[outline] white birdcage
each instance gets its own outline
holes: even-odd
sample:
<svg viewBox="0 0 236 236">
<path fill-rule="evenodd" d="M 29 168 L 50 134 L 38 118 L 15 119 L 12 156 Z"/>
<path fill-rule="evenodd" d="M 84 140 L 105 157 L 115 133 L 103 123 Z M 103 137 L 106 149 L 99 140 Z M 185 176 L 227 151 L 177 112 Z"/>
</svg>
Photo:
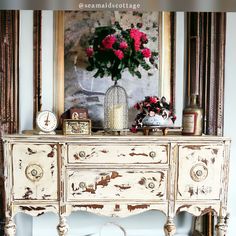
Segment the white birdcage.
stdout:
<svg viewBox="0 0 236 236">
<path fill-rule="evenodd" d="M 116 81 L 115 84 L 109 88 L 106 92 L 104 102 L 104 129 L 107 131 L 123 131 L 127 129 L 128 129 L 128 109 L 127 94 L 124 88 L 120 86 L 119 86 Z"/>
</svg>

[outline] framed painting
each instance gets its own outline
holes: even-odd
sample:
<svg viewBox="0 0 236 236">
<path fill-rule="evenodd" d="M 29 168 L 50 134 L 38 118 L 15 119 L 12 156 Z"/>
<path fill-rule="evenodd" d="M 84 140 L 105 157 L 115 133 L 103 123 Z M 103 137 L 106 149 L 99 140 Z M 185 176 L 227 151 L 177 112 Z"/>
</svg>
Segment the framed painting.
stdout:
<svg viewBox="0 0 236 236">
<path fill-rule="evenodd" d="M 89 39 L 97 27 L 110 25 L 117 21 L 124 28 L 130 28 L 131 24 L 136 25 L 141 23 L 142 27 L 141 30 L 146 34 L 149 39 L 147 46 L 153 51 L 158 52 L 158 59 L 157 68 L 152 69 L 151 73 L 141 70 L 141 79 L 135 78 L 126 71 L 122 74 L 122 78 L 117 82 L 124 87 L 128 95 L 129 117 L 129 124 L 131 125 L 137 113 L 133 108 L 136 103 L 144 99 L 145 96 L 164 96 L 174 104 L 175 66 L 174 67 L 175 48 L 175 13 L 165 12 L 141 12 L 129 11 L 125 12 L 113 11 L 55 11 L 55 24 L 55 74 L 55 110 L 59 116 L 65 111 L 73 107 L 83 107 L 87 109 L 89 117 L 93 122 L 93 127 L 103 128 L 103 103 L 106 90 L 113 84 L 112 80 L 108 77 L 100 78 L 94 78 L 95 71 L 86 71 L 88 63 L 85 50 L 89 45 Z"/>
</svg>

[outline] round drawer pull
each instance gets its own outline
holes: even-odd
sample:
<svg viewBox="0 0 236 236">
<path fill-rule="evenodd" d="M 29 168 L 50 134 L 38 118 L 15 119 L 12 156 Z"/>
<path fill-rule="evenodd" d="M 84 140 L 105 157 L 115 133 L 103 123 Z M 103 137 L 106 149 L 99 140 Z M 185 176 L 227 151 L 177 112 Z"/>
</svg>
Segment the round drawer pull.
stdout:
<svg viewBox="0 0 236 236">
<path fill-rule="evenodd" d="M 149 156 L 153 158 L 156 157 L 156 152 L 155 151 L 151 151 L 149 154 Z"/>
<path fill-rule="evenodd" d="M 206 179 L 208 175 L 208 170 L 207 166 L 203 163 L 198 163 L 192 167 L 190 171 L 190 175 L 192 179 L 196 182 L 200 182 Z"/>
<path fill-rule="evenodd" d="M 83 158 L 83 157 L 87 156 L 86 155 L 85 151 L 80 151 L 79 153 L 79 157 Z"/>
<path fill-rule="evenodd" d="M 196 175 L 200 177 L 200 175 L 201 177 L 203 173 L 202 170 L 197 170 L 196 173 Z"/>
<path fill-rule="evenodd" d="M 30 164 L 32 165 L 28 165 L 25 170 L 25 174 L 28 179 L 33 182 L 39 181 L 43 176 L 44 173 L 42 167 L 40 165 L 36 164 Z"/>
<path fill-rule="evenodd" d="M 86 188 L 86 183 L 84 182 L 80 182 L 79 185 L 80 188 L 82 189 Z"/>
<path fill-rule="evenodd" d="M 154 189 L 155 188 L 155 184 L 152 182 L 151 181 L 148 185 L 148 186 L 150 189 Z"/>
<path fill-rule="evenodd" d="M 33 169 L 31 172 L 32 177 L 33 176 L 37 176 L 37 172 L 38 173 L 36 169 Z"/>
</svg>

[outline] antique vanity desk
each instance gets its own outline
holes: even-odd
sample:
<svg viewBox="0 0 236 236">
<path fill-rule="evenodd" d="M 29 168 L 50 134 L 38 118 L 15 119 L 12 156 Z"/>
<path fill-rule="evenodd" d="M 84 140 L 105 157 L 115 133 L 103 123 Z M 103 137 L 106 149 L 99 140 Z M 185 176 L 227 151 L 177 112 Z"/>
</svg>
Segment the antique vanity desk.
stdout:
<svg viewBox="0 0 236 236">
<path fill-rule="evenodd" d="M 123 217 L 154 209 L 164 212 L 167 216 L 167 220 L 164 226 L 165 234 L 170 236 L 174 235 L 176 228 L 173 221 L 174 216 L 183 210 L 197 216 L 212 210 L 219 216 L 216 227 L 218 236 L 226 235 L 226 220 L 229 159 L 229 153 L 230 139 L 222 137 L 208 136 L 195 137 L 181 136 L 83 136 L 80 137 L 56 135 L 7 135 L 3 137 L 4 143 L 4 154 L 6 202 L 6 216 L 7 220 L 5 228 L 6 235 L 13 236 L 16 231 L 16 226 L 13 220 L 14 215 L 21 211 L 33 216 L 38 216 L 46 212 L 54 212 L 59 215 L 60 221 L 57 227 L 59 235 L 64 236 L 69 230 L 65 218 L 73 211 L 81 210 L 103 215 Z"/>
</svg>

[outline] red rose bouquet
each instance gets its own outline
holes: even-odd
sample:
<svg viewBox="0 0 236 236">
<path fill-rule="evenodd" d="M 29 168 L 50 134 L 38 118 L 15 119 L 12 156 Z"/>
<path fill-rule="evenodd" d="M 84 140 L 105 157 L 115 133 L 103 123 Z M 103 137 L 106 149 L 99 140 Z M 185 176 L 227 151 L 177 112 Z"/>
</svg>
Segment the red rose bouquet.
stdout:
<svg viewBox="0 0 236 236">
<path fill-rule="evenodd" d="M 126 68 L 134 76 L 141 78 L 141 74 L 139 70 L 140 66 L 148 71 L 153 66 L 157 68 L 157 62 L 158 52 L 152 52 L 146 45 L 148 41 L 147 35 L 140 30 L 143 25 L 139 23 L 136 28 L 132 25 L 130 29 L 123 29 L 117 21 L 113 26 L 97 27 L 93 36 L 90 41 L 90 46 L 86 50 L 88 58 L 89 65 L 86 70 L 90 71 L 97 70 L 94 77 L 98 77 L 111 76 L 112 80 L 116 81 L 121 79 L 121 74 Z"/>
</svg>

